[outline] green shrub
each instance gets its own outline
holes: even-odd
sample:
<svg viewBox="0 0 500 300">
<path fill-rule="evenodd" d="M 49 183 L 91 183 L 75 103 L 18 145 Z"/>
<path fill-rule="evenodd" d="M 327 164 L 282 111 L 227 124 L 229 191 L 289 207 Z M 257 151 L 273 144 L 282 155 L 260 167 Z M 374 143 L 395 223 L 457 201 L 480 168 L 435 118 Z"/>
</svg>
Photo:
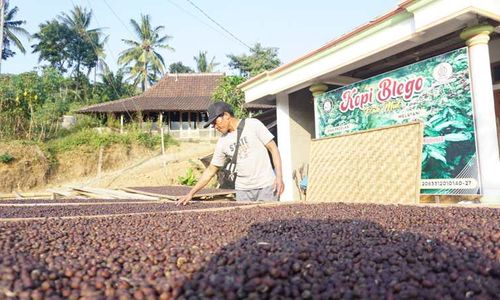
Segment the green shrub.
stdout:
<svg viewBox="0 0 500 300">
<path fill-rule="evenodd" d="M 179 144 L 179 142 L 174 138 L 170 135 L 165 133 L 164 138 L 165 147 L 172 146 L 180 145 Z"/>
<path fill-rule="evenodd" d="M 160 136 L 154 136 L 150 134 L 142 132 L 141 132 L 137 134 L 137 139 L 138 143 L 150 149 L 154 149 L 156 146 L 160 145 L 161 141 L 161 140 Z"/>
<path fill-rule="evenodd" d="M 179 184 L 189 186 L 194 186 L 197 182 L 197 180 L 193 173 L 193 169 L 192 168 L 188 168 L 186 172 L 185 176 L 179 176 L 178 179 Z"/>
<path fill-rule="evenodd" d="M 8 164 L 12 162 L 14 159 L 14 158 L 11 154 L 6 152 L 7 153 L 5 153 L 1 155 L 0 156 L 0 162 L 4 164 Z"/>
<path fill-rule="evenodd" d="M 113 114 L 110 114 L 107 119 L 106 122 L 106 126 L 110 128 L 120 128 L 121 125 L 120 120 L 120 119 Z"/>
<path fill-rule="evenodd" d="M 97 149 L 101 147 L 105 147 L 109 146 L 113 144 L 121 144 L 130 145 L 131 141 L 130 136 L 113 133 L 99 133 L 92 129 L 83 129 L 83 130 L 71 133 L 63 137 L 53 140 L 49 142 L 49 147 L 53 149 L 56 152 L 60 152 L 69 151 L 77 148 L 83 146 L 89 147 L 93 149 Z"/>
<path fill-rule="evenodd" d="M 161 135 L 153 135 L 148 133 L 136 131 L 133 134 L 133 140 L 136 140 L 139 144 L 144 146 L 150 149 L 155 149 L 161 147 Z M 178 145 L 178 142 L 169 135 L 165 133 L 164 138 L 164 143 L 166 148 L 173 145 Z"/>
<path fill-rule="evenodd" d="M 121 144 L 129 146 L 135 143 L 151 149 L 158 149 L 161 145 L 161 135 L 153 135 L 137 131 L 132 131 L 122 134 L 113 132 L 105 133 L 99 133 L 93 129 L 87 128 L 79 131 L 71 131 L 59 138 L 48 142 L 48 146 L 53 153 L 68 151 L 75 149 L 82 146 L 86 146 L 92 149 L 98 149 L 101 147 L 108 147 L 114 144 Z M 168 135 L 164 135 L 165 147 L 178 144 L 178 142 Z"/>
<path fill-rule="evenodd" d="M 71 130 L 73 132 L 82 130 L 87 129 L 89 129 L 101 126 L 101 121 L 98 117 L 91 115 L 77 115 L 77 121 L 75 125 Z"/>
</svg>

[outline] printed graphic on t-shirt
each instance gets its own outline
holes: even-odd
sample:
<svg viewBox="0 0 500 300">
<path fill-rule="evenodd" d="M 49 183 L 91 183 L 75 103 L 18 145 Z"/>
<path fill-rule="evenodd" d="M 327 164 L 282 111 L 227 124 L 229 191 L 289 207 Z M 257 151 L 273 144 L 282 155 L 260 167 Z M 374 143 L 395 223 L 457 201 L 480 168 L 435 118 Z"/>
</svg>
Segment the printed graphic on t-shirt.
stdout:
<svg viewBox="0 0 500 300">
<path fill-rule="evenodd" d="M 249 145 L 248 141 L 247 136 L 245 136 L 240 138 L 237 159 L 239 160 L 244 159 L 248 157 L 248 153 Z M 230 156 L 232 157 L 236 148 L 236 143 L 232 143 L 229 148 L 230 148 Z"/>
</svg>

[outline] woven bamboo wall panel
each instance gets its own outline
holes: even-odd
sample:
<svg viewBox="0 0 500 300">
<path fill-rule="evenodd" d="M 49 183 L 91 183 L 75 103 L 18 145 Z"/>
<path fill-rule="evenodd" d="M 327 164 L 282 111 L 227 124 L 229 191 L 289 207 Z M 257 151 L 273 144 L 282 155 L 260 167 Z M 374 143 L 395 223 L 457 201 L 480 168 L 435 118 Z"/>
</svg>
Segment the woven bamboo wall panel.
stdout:
<svg viewBox="0 0 500 300">
<path fill-rule="evenodd" d="M 421 157 L 423 137 L 423 123 L 417 122 L 354 133 L 336 137 L 313 140 L 311 146 L 308 187 L 307 192 L 307 201 L 316 201 L 360 203 L 399 203 L 403 204 L 418 203 L 420 190 L 421 164 Z"/>
</svg>

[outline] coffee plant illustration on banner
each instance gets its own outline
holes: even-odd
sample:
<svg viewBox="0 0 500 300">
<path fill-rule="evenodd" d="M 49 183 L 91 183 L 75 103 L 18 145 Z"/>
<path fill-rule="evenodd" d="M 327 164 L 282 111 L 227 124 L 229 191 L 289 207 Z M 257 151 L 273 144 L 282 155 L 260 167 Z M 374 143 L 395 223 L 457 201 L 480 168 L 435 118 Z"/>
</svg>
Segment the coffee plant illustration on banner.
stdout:
<svg viewBox="0 0 500 300">
<path fill-rule="evenodd" d="M 469 77 L 468 53 L 465 47 L 421 61 L 323 94 L 315 97 L 315 115 L 316 139 L 415 121 L 424 121 L 424 142 L 422 156 L 422 172 L 421 193 L 426 194 L 480 194 L 480 186 L 473 111 Z"/>
</svg>

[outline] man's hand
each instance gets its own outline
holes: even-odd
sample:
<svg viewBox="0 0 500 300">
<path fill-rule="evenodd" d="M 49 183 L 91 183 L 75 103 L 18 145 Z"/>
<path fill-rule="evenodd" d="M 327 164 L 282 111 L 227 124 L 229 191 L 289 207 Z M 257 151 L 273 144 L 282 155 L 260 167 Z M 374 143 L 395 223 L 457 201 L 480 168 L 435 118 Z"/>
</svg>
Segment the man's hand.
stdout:
<svg viewBox="0 0 500 300">
<path fill-rule="evenodd" d="M 283 181 L 281 177 L 276 177 L 274 184 L 274 193 L 275 193 L 279 196 L 283 193 L 284 189 L 284 185 Z"/>
<path fill-rule="evenodd" d="M 191 193 L 188 193 L 188 194 L 182 197 L 178 200 L 177 206 L 180 205 L 186 205 L 190 200 L 191 202 L 193 195 L 192 197 Z"/>
<path fill-rule="evenodd" d="M 185 205 L 190 201 L 191 201 L 194 195 L 200 190 L 207 185 L 211 178 L 216 174 L 219 169 L 220 168 L 211 164 L 210 164 L 206 170 L 204 172 L 196 185 L 191 189 L 189 193 L 179 199 L 177 205 Z"/>
<path fill-rule="evenodd" d="M 272 160 L 275 168 L 276 178 L 274 184 L 274 192 L 279 196 L 283 193 L 284 189 L 284 185 L 282 177 L 282 173 L 281 160 L 280 154 L 277 146 L 273 139 L 270 142 L 266 144 L 266 147 L 271 154 Z"/>
</svg>

